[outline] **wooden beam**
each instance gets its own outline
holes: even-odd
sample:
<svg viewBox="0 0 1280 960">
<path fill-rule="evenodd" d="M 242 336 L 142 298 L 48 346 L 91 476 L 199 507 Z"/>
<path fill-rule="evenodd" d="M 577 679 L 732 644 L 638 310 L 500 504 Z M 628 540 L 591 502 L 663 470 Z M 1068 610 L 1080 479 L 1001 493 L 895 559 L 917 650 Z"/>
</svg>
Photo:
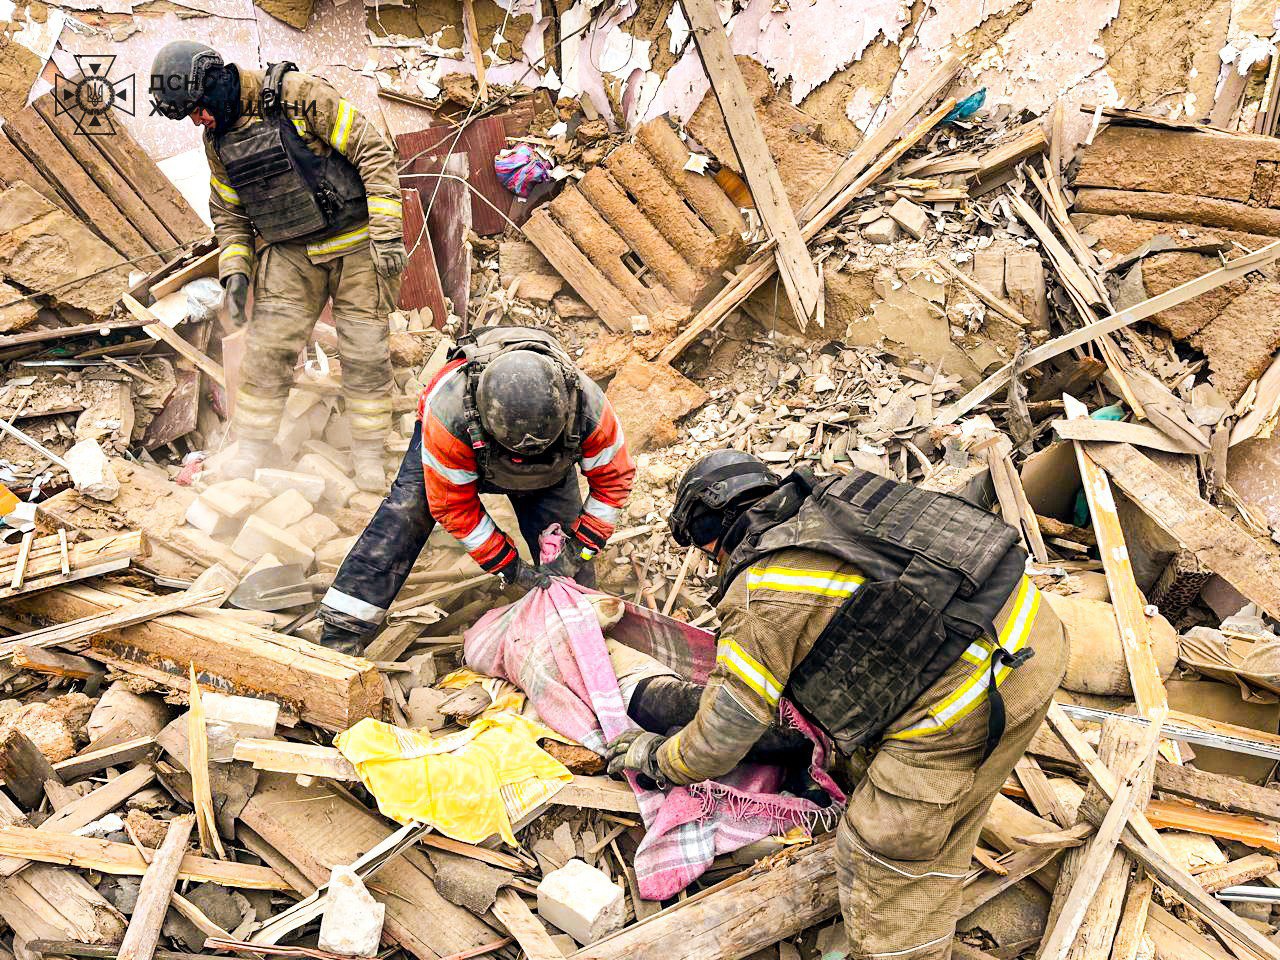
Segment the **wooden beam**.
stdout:
<svg viewBox="0 0 1280 960">
<path fill-rule="evenodd" d="M 12 651 L 12 662 L 15 667 L 29 671 L 67 679 L 86 680 L 96 676 L 102 676 L 104 672 L 100 666 L 80 656 L 31 646 L 17 646 Z"/>
<path fill-rule="evenodd" d="M 1279 865 L 1275 858 L 1255 853 L 1227 863 L 1211 867 L 1196 874 L 1194 879 L 1209 893 L 1216 893 L 1224 888 L 1267 876 L 1276 871 Z"/>
<path fill-rule="evenodd" d="M 525 953 L 527 960 L 563 960 L 564 955 L 551 938 L 542 923 L 532 912 L 517 892 L 509 888 L 503 888 L 498 891 L 493 907 L 494 914 Z"/>
<path fill-rule="evenodd" d="M 20 803 L 30 812 L 36 810 L 44 799 L 44 782 L 50 779 L 61 781 L 58 774 L 41 751 L 22 730 L 16 727 L 12 727 L 0 733 L 0 773 L 5 785 Z"/>
<path fill-rule="evenodd" d="M 719 104 L 728 134 L 756 207 L 770 235 L 776 241 L 775 256 L 792 309 L 802 330 L 811 319 L 821 324 L 822 283 L 809 253 L 754 108 L 754 103 L 737 64 L 715 0 L 680 0 L 713 92 Z"/>
<path fill-rule="evenodd" d="M 209 768 L 208 745 L 202 697 L 194 664 L 190 664 L 189 707 L 187 731 L 188 749 L 188 762 L 187 767 L 190 778 L 192 798 L 201 849 L 207 855 L 225 859 L 226 855 L 218 831 L 214 811 Z"/>
<path fill-rule="evenodd" d="M 142 533 L 137 530 L 92 540 L 79 542 L 71 546 L 69 560 L 72 569 L 70 575 L 63 575 L 60 540 L 56 535 L 37 537 L 18 546 L 0 548 L 0 600 L 21 596 L 127 567 L 133 558 L 147 555 L 149 551 Z"/>
<path fill-rule="evenodd" d="M 120 742 L 116 744 L 91 751 L 86 751 L 52 765 L 64 782 L 72 782 L 85 776 L 108 768 L 138 761 L 150 756 L 158 750 L 155 739 L 148 736 L 142 736 Z"/>
<path fill-rule="evenodd" d="M 130 844 L 79 836 L 41 831 L 22 827 L 0 827 L 0 854 L 42 862 L 69 865 L 115 875 L 143 876 L 147 869 L 147 862 L 137 848 Z M 273 890 L 287 890 L 292 888 L 274 871 L 267 867 L 213 860 L 187 853 L 181 860 L 179 874 L 183 879 L 248 889 Z"/>
<path fill-rule="evenodd" d="M 486 76 L 486 68 L 474 9 L 473 0 L 463 0 L 463 12 L 465 29 L 475 69 L 479 101 L 482 103 L 488 100 L 488 90 Z"/>
<path fill-rule="evenodd" d="M 1079 346 L 1132 324 L 1238 279 L 1280 257 L 1280 239 L 1233 260 L 1223 266 L 1132 306 L 1085 325 L 1028 351 L 1020 361 L 1022 370 L 1037 365 Z M 1008 384 L 1014 366 L 1010 363 L 998 369 L 956 402 L 940 410 L 934 419 L 935 426 L 952 423 L 968 413 Z"/>
<path fill-rule="evenodd" d="M 94 636 L 83 655 L 185 692 L 191 662 L 205 688 L 274 700 L 303 720 L 330 730 L 345 730 L 365 716 L 382 716 L 382 680 L 373 664 L 291 636 L 250 625 L 237 625 L 184 613 L 174 613 Z M 155 599 L 154 595 L 118 583 L 62 587 L 20 599 L 18 608 L 59 622 L 125 611 L 138 601 Z"/>
<path fill-rule="evenodd" d="M 221 365 L 216 362 L 190 344 L 132 296 L 126 293 L 121 295 L 121 302 L 135 317 L 144 322 L 143 332 L 156 341 L 164 343 L 174 350 L 177 354 L 190 362 L 225 389 L 227 385 L 225 374 Z"/>
<path fill-rule="evenodd" d="M 1202 455 L 1209 452 L 1208 443 L 1196 447 L 1188 438 L 1176 438 L 1151 425 L 1133 422 L 1096 420 L 1089 418 L 1055 420 L 1050 424 L 1061 439 L 1097 442 L 1122 442 L 1141 447 L 1177 454 Z"/>
<path fill-rule="evenodd" d="M 37 939 L 26 942 L 26 949 L 37 956 L 54 957 L 70 956 L 74 957 L 97 958 L 101 960 L 115 960 L 119 947 L 113 944 L 90 944 L 66 940 Z M 153 960 L 206 960 L 215 954 L 199 954 L 157 949 L 153 955 Z"/>
<path fill-rule="evenodd" d="M 1280 617 L 1280 553 L 1270 545 L 1265 545 L 1243 530 L 1210 504 L 1176 481 L 1140 452 L 1128 444 L 1085 444 L 1089 457 L 1111 476 L 1116 485 L 1149 517 L 1184 548 L 1192 552 L 1203 565 L 1223 578 L 1272 617 Z"/>
<path fill-rule="evenodd" d="M 151 783 L 155 776 L 154 767 L 145 763 L 139 763 L 96 789 L 82 796 L 63 807 L 39 825 L 37 829 L 48 832 L 71 833 L 113 811 L 131 796 Z"/>
<path fill-rule="evenodd" d="M 194 817 L 185 814 L 171 819 L 163 842 L 156 852 L 142 879 L 136 904 L 118 954 L 119 960 L 153 960 L 166 913 L 179 876 L 187 841 L 194 824 Z"/>
<path fill-rule="evenodd" d="M 1112 946 L 1111 960 L 1135 960 L 1145 932 L 1154 886 L 1153 880 L 1144 875 L 1138 877 L 1129 885 Z"/>
</svg>

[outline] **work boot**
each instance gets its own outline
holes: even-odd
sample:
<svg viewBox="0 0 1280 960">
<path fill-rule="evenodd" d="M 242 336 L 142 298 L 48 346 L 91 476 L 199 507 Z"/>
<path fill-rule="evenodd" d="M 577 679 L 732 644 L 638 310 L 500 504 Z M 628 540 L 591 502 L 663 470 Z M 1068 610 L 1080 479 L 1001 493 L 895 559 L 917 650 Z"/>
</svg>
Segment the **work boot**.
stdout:
<svg viewBox="0 0 1280 960">
<path fill-rule="evenodd" d="M 223 464 L 218 473 L 218 480 L 228 480 L 241 478 L 252 479 L 256 470 L 264 465 L 273 445 L 272 440 L 250 439 L 239 439 L 237 443 L 235 455 Z"/>
<path fill-rule="evenodd" d="M 380 440 L 365 440 L 357 439 L 353 441 L 351 451 L 356 485 L 361 491 L 384 494 L 388 488 L 385 465 L 385 444 Z"/>
<path fill-rule="evenodd" d="M 320 640 L 320 644 L 337 652 L 352 656 L 359 656 L 364 646 L 360 635 L 329 623 L 325 623 Z"/>
</svg>

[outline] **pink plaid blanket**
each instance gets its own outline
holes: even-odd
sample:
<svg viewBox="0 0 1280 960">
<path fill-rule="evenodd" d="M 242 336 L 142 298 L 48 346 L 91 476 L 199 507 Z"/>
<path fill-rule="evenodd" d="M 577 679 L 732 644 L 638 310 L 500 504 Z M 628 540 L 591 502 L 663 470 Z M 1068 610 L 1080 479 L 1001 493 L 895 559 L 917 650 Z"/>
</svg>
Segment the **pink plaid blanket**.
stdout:
<svg viewBox="0 0 1280 960">
<path fill-rule="evenodd" d="M 534 590 L 513 604 L 488 612 L 465 634 L 464 653 L 467 664 L 478 671 L 509 680 L 523 690 L 545 724 L 602 755 L 608 742 L 636 725 L 627 714 L 596 614 L 584 595 L 592 592 L 571 581 L 558 579 L 546 590 Z M 628 772 L 647 832 L 634 861 L 641 896 L 656 900 L 672 897 L 703 873 L 715 857 L 800 824 L 808 828 L 837 816 L 846 797 L 824 770 L 827 740 L 785 700 L 780 708 L 783 720 L 804 731 L 815 743 L 811 775 L 833 797 L 833 806 L 824 809 L 808 800 L 779 794 L 782 773 L 778 767 L 745 763 L 724 779 L 661 791 L 643 789 Z"/>
</svg>

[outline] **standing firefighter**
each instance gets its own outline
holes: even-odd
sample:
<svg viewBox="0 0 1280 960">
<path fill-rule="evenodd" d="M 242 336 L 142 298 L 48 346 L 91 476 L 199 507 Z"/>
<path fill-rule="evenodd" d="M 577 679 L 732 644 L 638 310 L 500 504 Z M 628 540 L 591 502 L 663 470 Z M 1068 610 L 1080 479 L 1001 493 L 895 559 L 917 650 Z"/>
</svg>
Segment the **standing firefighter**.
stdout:
<svg viewBox="0 0 1280 960">
<path fill-rule="evenodd" d="M 388 316 L 395 304 L 406 257 L 402 234 L 400 194 L 394 149 L 388 140 L 325 80 L 298 72 L 293 63 L 273 64 L 265 72 L 224 64 L 216 50 L 194 41 L 174 41 L 161 48 L 152 67 L 151 90 L 158 111 L 173 120 L 188 117 L 201 127 L 211 174 L 210 209 L 220 250 L 218 275 L 225 289 L 232 323 L 244 326 L 249 285 L 253 276 L 254 307 L 234 419 L 239 448 L 223 473 L 229 477 L 249 476 L 267 458 L 282 417 L 297 358 L 325 304 L 331 300 L 342 363 L 343 390 L 353 443 L 352 453 L 358 487 L 375 492 L 385 490 L 384 438 L 391 425 L 392 374 L 388 343 Z"/>
<path fill-rule="evenodd" d="M 841 905 L 854 956 L 862 958 L 948 958 L 964 881 L 984 818 L 997 792 L 1032 738 L 1065 671 L 1067 647 L 1063 627 L 1024 573 L 1025 554 L 1014 530 L 993 515 L 954 497 L 927 492 L 862 471 L 819 481 L 801 470 L 780 481 L 756 457 L 722 450 L 700 460 L 682 478 L 671 522 L 673 535 L 683 545 L 696 544 L 720 560 L 718 662 L 692 721 L 668 738 L 652 732 L 628 733 L 610 746 L 610 773 L 631 769 L 662 783 L 683 784 L 720 777 L 735 767 L 776 716 L 784 694 L 825 729 L 845 756 L 861 748 L 877 748 L 837 830 L 837 874 Z"/>
<path fill-rule="evenodd" d="M 550 335 L 528 327 L 483 328 L 463 339 L 425 391 L 419 405 L 419 422 L 391 491 L 343 563 L 319 610 L 325 625 L 323 644 L 351 651 L 381 623 L 437 521 L 463 545 L 482 569 L 525 587 L 545 583 L 548 575 L 574 576 L 585 585 L 595 584 L 591 558 L 606 542 L 629 495 L 635 470 L 613 409 L 596 383 L 576 368 L 561 346 Z M 480 493 L 508 494 L 525 541 L 536 558 L 538 537 L 548 525 L 558 522 L 568 535 L 559 557 L 545 566 L 532 567 L 521 560 L 510 537 L 496 526 L 482 504 Z M 583 504 L 575 467 L 587 478 L 590 494 Z"/>
</svg>

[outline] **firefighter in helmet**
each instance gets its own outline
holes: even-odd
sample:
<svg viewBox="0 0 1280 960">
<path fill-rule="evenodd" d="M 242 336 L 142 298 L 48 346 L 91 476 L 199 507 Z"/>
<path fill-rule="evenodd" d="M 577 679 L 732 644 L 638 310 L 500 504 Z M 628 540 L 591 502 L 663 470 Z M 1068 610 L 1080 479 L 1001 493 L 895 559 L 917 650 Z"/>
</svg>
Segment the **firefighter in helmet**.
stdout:
<svg viewBox="0 0 1280 960">
<path fill-rule="evenodd" d="M 821 480 L 801 469 L 781 480 L 752 455 L 726 449 L 703 457 L 681 479 L 671 520 L 672 535 L 682 545 L 697 544 L 720 563 L 718 661 L 692 720 L 672 735 L 633 730 L 609 746 L 610 773 L 630 769 L 663 784 L 686 784 L 720 777 L 736 766 L 777 717 L 779 698 L 787 697 L 831 736 L 840 754 L 871 756 L 837 831 L 837 881 L 847 932 L 857 958 L 947 959 L 974 847 L 990 805 L 1040 724 L 1065 671 L 1067 647 L 1063 626 L 1024 572 L 1025 557 L 1016 532 L 999 518 L 956 497 L 925 491 L 863 471 Z"/>
<path fill-rule="evenodd" d="M 406 262 L 396 156 L 390 140 L 325 80 L 299 72 L 293 63 L 277 63 L 261 71 L 226 63 L 211 46 L 181 39 L 164 45 L 153 62 L 150 88 L 157 112 L 173 120 L 188 118 L 203 129 L 203 141 L 211 172 L 210 210 L 220 251 L 218 265 L 232 324 L 244 326 L 249 289 L 253 286 L 254 306 L 234 415 L 238 449 L 222 473 L 228 478 L 249 476 L 269 458 L 299 356 L 325 304 L 331 302 L 342 365 L 342 384 L 351 435 L 356 483 L 371 493 L 386 490 L 384 439 L 391 425 L 392 373 L 388 341 L 388 317 L 398 299 L 400 278 Z"/>
</svg>

